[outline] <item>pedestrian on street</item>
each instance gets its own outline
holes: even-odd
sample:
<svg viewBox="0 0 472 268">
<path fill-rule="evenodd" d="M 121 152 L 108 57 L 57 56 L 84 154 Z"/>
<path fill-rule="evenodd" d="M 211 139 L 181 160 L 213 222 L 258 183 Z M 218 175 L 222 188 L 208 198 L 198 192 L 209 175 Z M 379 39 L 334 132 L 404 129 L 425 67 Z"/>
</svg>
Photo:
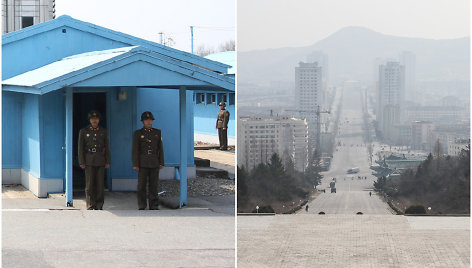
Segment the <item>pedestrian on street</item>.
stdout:
<svg viewBox="0 0 472 268">
<path fill-rule="evenodd" d="M 132 156 L 133 170 L 137 171 L 138 173 L 137 198 L 139 210 L 144 210 L 147 206 L 149 200 L 149 210 L 158 210 L 158 190 L 159 170 L 164 168 L 164 154 L 161 134 L 161 130 L 152 127 L 153 122 L 155 119 L 151 112 L 147 111 L 141 115 L 141 120 L 143 123 L 143 128 L 135 131 L 133 136 L 132 151 Z M 146 188 L 149 183 L 149 191 L 146 197 Z"/>
<path fill-rule="evenodd" d="M 369 193 L 370 197 L 372 194 L 370 191 Z"/>
<path fill-rule="evenodd" d="M 91 124 L 79 131 L 78 150 L 78 159 L 80 167 L 85 170 L 86 185 L 85 189 L 86 199 L 86 206 L 88 210 L 102 210 L 104 202 L 104 171 L 110 167 L 110 157 L 109 142 L 107 132 L 105 128 L 98 126 L 102 115 L 97 111 L 89 111 L 88 118 Z"/>
<path fill-rule="evenodd" d="M 216 123 L 216 127 L 218 130 L 219 141 L 220 145 L 219 149 L 222 150 L 227 150 L 227 130 L 230 113 L 225 109 L 226 105 L 226 103 L 224 102 L 220 102 L 219 104 L 220 110 L 218 114 Z"/>
<path fill-rule="evenodd" d="M 309 206 L 307 204 L 305 208 L 306 212 L 308 212 Z"/>
</svg>

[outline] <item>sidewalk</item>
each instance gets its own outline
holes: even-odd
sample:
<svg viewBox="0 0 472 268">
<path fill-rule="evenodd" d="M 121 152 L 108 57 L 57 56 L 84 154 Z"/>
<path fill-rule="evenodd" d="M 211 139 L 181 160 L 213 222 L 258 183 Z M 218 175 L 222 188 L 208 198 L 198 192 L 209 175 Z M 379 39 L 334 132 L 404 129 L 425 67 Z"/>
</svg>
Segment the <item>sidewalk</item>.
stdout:
<svg viewBox="0 0 472 268">
<path fill-rule="evenodd" d="M 188 206 L 180 209 L 169 209 L 161 205 L 159 210 L 137 210 L 136 192 L 105 192 L 105 203 L 102 211 L 86 210 L 84 194 L 74 193 L 74 208 L 66 208 L 64 194 L 51 194 L 49 198 L 38 198 L 21 186 L 2 186 L 2 263 L 3 267 L 183 267 L 235 267 L 235 253 L 234 180 L 226 180 L 206 178 L 197 178 L 188 197 Z M 229 157 L 234 154 L 216 151 L 205 156 L 213 163 L 224 165 L 231 168 Z M 164 197 L 169 200 L 177 197 Z M 206 180 L 212 183 L 201 183 Z"/>
</svg>

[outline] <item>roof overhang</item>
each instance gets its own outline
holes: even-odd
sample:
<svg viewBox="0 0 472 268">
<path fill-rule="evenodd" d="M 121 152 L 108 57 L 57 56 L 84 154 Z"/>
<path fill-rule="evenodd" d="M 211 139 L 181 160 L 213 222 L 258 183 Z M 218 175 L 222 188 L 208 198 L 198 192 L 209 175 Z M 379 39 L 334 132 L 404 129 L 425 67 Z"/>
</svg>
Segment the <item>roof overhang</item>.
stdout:
<svg viewBox="0 0 472 268">
<path fill-rule="evenodd" d="M 233 76 L 206 69 L 172 57 L 161 54 L 140 46 L 135 46 L 80 54 L 68 57 L 36 69 L 2 81 L 3 90 L 35 94 L 45 94 L 66 87 L 99 87 L 122 86 L 158 88 L 178 88 L 185 87 L 190 90 L 197 89 L 224 91 L 235 91 L 235 81 Z"/>
<path fill-rule="evenodd" d="M 46 32 L 65 27 L 69 27 L 78 30 L 101 36 L 108 39 L 132 45 L 145 47 L 157 53 L 169 56 L 181 61 L 221 73 L 226 73 L 231 66 L 186 52 L 133 36 L 106 28 L 90 23 L 75 19 L 67 15 L 63 15 L 55 19 L 28 27 L 23 29 L 2 35 L 2 46 L 36 35 Z"/>
</svg>

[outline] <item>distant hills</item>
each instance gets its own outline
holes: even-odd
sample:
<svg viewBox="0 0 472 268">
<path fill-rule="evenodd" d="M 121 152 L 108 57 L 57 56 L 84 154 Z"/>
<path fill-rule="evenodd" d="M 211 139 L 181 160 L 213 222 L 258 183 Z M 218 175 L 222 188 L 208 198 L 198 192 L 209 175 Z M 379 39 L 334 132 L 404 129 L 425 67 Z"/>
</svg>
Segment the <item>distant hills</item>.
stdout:
<svg viewBox="0 0 472 268">
<path fill-rule="evenodd" d="M 315 51 L 321 51 L 327 55 L 329 60 L 329 82 L 340 82 L 351 79 L 370 84 L 374 82 L 374 63 L 376 58 L 388 59 L 388 58 L 397 60 L 402 51 L 412 51 L 416 56 L 416 73 L 417 81 L 436 81 L 469 80 L 469 56 L 470 41 L 469 37 L 439 40 L 429 39 L 400 37 L 382 34 L 363 27 L 346 27 L 321 40 L 310 46 L 304 47 L 291 47 L 243 52 L 238 52 L 238 83 L 245 84 L 249 83 L 263 86 L 275 81 L 286 82 L 294 81 L 294 68 L 301 61 L 306 61 L 308 55 Z"/>
</svg>

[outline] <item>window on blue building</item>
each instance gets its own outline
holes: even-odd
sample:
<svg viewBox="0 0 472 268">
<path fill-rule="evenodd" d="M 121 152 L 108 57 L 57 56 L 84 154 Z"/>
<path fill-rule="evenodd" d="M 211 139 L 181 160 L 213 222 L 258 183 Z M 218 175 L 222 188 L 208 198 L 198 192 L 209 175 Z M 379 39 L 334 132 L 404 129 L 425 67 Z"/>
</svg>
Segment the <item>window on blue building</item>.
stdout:
<svg viewBox="0 0 472 268">
<path fill-rule="evenodd" d="M 194 102 L 197 104 L 204 104 L 205 102 L 205 93 L 195 93 L 194 96 Z"/>
<path fill-rule="evenodd" d="M 28 17 L 24 16 L 26 17 L 22 17 L 22 28 L 25 28 L 33 25 L 33 17 Z"/>
<path fill-rule="evenodd" d="M 227 100 L 226 96 L 228 96 L 224 93 L 218 93 L 217 96 L 217 101 L 218 103 L 222 102 L 226 102 L 227 104 Z"/>
<path fill-rule="evenodd" d="M 207 100 L 207 104 L 215 104 L 216 102 L 216 94 L 214 93 L 208 93 Z"/>
<path fill-rule="evenodd" d="M 229 96 L 228 105 L 235 105 L 235 93 L 230 93 Z"/>
</svg>

